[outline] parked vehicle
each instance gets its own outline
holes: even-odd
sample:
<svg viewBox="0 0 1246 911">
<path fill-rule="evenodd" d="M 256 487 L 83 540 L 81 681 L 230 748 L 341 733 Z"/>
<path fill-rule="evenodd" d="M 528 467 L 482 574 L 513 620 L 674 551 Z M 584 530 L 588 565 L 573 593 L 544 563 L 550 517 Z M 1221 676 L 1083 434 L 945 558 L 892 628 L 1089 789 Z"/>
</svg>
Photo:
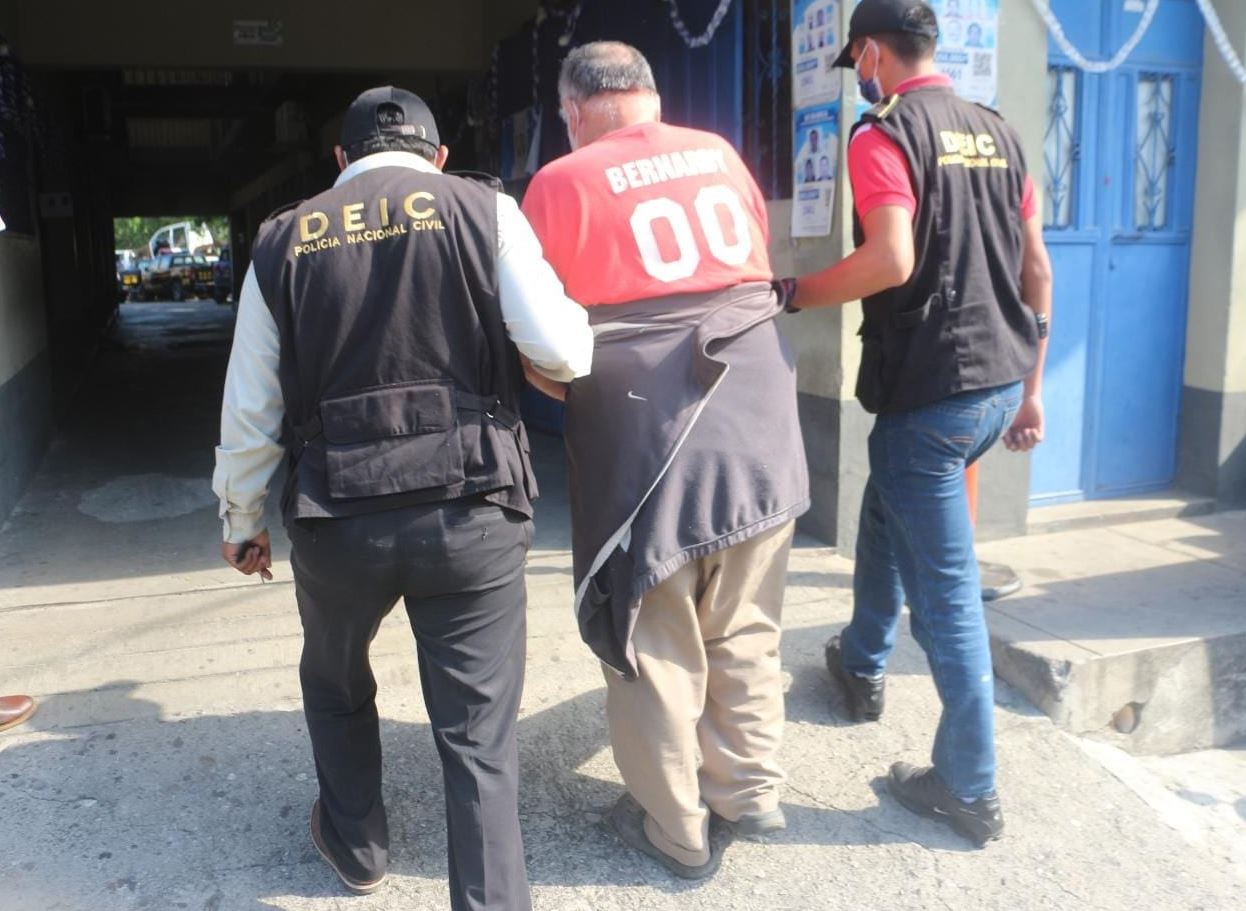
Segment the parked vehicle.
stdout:
<svg viewBox="0 0 1246 911">
<path fill-rule="evenodd" d="M 158 255 L 162 250 L 174 253 L 197 253 L 214 246 L 213 236 L 206 224 L 195 225 L 191 222 L 181 222 L 164 226 L 154 232 L 148 242 L 148 248 L 153 257 Z"/>
<path fill-rule="evenodd" d="M 210 296 L 213 292 L 213 278 L 212 269 L 203 255 L 186 253 L 163 253 L 156 258 L 142 286 L 145 295 L 149 298 L 168 297 L 175 301 L 182 301 L 188 296 Z"/>
<path fill-rule="evenodd" d="M 116 279 L 117 283 L 116 287 L 118 302 L 124 302 L 132 298 L 141 286 L 141 273 L 132 252 L 128 251 L 115 251 Z"/>
<path fill-rule="evenodd" d="M 150 300 L 148 290 L 148 277 L 155 261 L 151 258 L 145 257 L 135 261 L 134 270 L 137 274 L 137 280 L 131 283 L 128 292 L 128 300 L 138 302 Z"/>
<path fill-rule="evenodd" d="M 226 246 L 221 249 L 217 261 L 212 264 L 214 287 L 214 298 L 218 304 L 225 304 L 233 290 L 231 247 Z"/>
</svg>

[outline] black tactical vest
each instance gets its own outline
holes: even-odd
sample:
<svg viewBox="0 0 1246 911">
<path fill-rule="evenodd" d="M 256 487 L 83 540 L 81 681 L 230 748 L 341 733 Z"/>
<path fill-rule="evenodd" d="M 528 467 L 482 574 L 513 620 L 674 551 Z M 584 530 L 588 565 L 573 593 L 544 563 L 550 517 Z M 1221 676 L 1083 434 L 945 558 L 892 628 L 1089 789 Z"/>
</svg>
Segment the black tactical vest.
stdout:
<svg viewBox="0 0 1246 911">
<path fill-rule="evenodd" d="M 253 259 L 258 284 L 279 328 L 281 349 L 279 375 L 286 410 L 285 433 L 289 472 L 282 504 L 286 519 L 354 515 L 478 494 L 529 517 L 536 490 L 525 429 L 518 416 L 522 374 L 517 352 L 505 333 L 498 292 L 496 188 L 463 178 L 399 167 L 373 169 L 265 221 L 254 244 Z"/>
<path fill-rule="evenodd" d="M 870 413 L 886 413 L 921 407 L 959 392 L 1004 385 L 1026 377 L 1036 364 L 1038 338 L 1035 320 L 1021 298 L 1023 239 L 1021 208 L 1026 168 L 1018 137 L 997 113 L 958 98 L 949 87 L 926 87 L 890 97 L 863 116 L 853 132 L 868 124 L 890 137 L 906 156 L 912 172 L 917 205 L 914 223 L 916 261 L 908 283 L 864 300 L 863 353 L 857 386 L 857 398 Z M 862 224 L 855 218 L 856 245 L 864 243 Z"/>
</svg>

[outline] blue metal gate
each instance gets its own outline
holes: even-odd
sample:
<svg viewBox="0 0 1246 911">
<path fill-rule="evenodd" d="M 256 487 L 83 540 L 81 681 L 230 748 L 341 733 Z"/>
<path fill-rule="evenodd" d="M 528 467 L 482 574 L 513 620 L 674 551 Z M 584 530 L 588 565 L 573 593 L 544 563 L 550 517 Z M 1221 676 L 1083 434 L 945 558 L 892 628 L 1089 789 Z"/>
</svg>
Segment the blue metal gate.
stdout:
<svg viewBox="0 0 1246 911">
<path fill-rule="evenodd" d="M 1035 452 L 1031 491 L 1036 504 L 1124 495 L 1167 487 L 1174 477 L 1186 322 L 1203 37 L 1203 23 L 1193 0 L 1163 0 L 1145 39 L 1121 69 L 1100 76 L 1081 72 L 1052 44 L 1048 75 L 1049 106 L 1043 171 L 1045 236 L 1053 258 L 1056 291 L 1053 338 L 1045 381 L 1048 422 L 1047 441 Z M 1052 5 L 1073 44 L 1093 59 L 1110 57 L 1135 30 L 1141 4 L 1055 0 Z"/>
</svg>

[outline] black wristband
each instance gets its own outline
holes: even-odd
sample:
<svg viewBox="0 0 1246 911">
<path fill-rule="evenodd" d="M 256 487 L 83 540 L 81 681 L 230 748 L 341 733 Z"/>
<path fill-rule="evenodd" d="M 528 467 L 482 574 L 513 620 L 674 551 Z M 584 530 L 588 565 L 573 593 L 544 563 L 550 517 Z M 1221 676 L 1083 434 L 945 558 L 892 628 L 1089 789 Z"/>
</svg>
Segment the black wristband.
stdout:
<svg viewBox="0 0 1246 911">
<path fill-rule="evenodd" d="M 797 279 L 793 277 L 777 279 L 771 283 L 785 312 L 790 313 L 797 313 L 801 310 L 793 305 L 797 289 Z"/>
</svg>

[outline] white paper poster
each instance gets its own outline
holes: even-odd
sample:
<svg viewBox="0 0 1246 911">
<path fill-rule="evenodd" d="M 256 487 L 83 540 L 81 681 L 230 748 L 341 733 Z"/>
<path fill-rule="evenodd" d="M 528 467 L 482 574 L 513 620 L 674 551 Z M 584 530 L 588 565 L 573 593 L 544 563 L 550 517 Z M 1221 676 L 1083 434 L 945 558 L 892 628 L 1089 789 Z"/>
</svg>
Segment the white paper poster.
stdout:
<svg viewBox="0 0 1246 911">
<path fill-rule="evenodd" d="M 832 65 L 841 48 L 843 37 L 840 26 L 840 0 L 792 0 L 793 114 L 793 204 L 791 234 L 795 237 L 827 236 L 831 230 L 831 213 L 838 168 L 839 134 L 842 76 Z"/>
<path fill-rule="evenodd" d="M 793 218 L 792 233 L 795 237 L 827 236 L 831 230 L 831 213 L 838 167 L 840 102 L 837 100 L 820 105 L 800 109 L 795 113 Z"/>
<path fill-rule="evenodd" d="M 842 38 L 839 27 L 839 0 L 796 0 L 793 4 L 792 34 L 793 86 L 793 107 L 798 108 L 810 104 L 839 98 L 842 90 L 841 75 L 832 65 L 841 47 Z"/>
<path fill-rule="evenodd" d="M 952 79 L 957 94 L 968 100 L 991 106 L 997 103 L 998 62 L 999 0 L 929 0 L 938 18 L 941 32 L 936 53 L 936 63 L 939 69 Z"/>
</svg>

